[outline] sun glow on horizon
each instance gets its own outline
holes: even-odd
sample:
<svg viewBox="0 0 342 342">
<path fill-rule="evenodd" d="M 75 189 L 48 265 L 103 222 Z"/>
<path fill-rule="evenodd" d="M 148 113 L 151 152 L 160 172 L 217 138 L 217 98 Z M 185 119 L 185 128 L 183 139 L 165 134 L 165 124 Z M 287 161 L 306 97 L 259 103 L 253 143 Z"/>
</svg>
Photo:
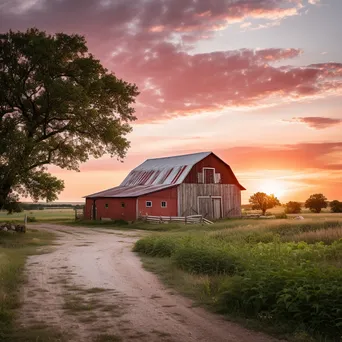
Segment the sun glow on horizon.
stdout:
<svg viewBox="0 0 342 342">
<path fill-rule="evenodd" d="M 280 180 L 264 180 L 260 185 L 260 190 L 258 190 L 266 193 L 266 194 L 270 195 L 272 194 L 278 198 L 280 198 L 284 196 L 288 190 L 285 182 Z"/>
</svg>

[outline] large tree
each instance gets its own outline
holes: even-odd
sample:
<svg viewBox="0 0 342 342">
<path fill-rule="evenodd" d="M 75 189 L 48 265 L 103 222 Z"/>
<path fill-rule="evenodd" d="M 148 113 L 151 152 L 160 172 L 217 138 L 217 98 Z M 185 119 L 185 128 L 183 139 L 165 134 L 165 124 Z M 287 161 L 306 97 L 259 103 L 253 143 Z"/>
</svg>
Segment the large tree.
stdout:
<svg viewBox="0 0 342 342">
<path fill-rule="evenodd" d="M 69 35 L 61 33 L 50 35 L 37 29 L 30 29 L 25 32 L 9 32 L 0 35 L 0 209 L 4 206 L 9 194 L 30 195 L 34 200 L 43 199 L 50 201 L 55 200 L 64 187 L 63 182 L 47 172 L 46 165 L 51 164 L 71 170 L 78 170 L 79 164 L 88 160 L 90 156 L 97 158 L 107 154 L 123 159 L 130 144 L 125 136 L 131 131 L 130 122 L 135 119 L 133 104 L 138 93 L 136 85 L 127 83 L 108 71 L 88 51 L 84 37 L 77 35 Z"/>
<path fill-rule="evenodd" d="M 266 213 L 267 209 L 270 209 L 281 204 L 277 197 L 276 198 L 273 194 L 269 195 L 266 195 L 268 194 L 262 192 L 258 192 L 256 193 L 250 197 L 249 201 L 252 205 L 252 209 L 255 210 L 261 210 L 263 215 L 267 214 Z"/>
<path fill-rule="evenodd" d="M 327 208 L 328 204 L 327 198 L 322 194 L 313 194 L 306 200 L 305 204 L 305 208 L 309 208 L 311 212 L 318 213 L 320 213 L 323 208 Z"/>
</svg>

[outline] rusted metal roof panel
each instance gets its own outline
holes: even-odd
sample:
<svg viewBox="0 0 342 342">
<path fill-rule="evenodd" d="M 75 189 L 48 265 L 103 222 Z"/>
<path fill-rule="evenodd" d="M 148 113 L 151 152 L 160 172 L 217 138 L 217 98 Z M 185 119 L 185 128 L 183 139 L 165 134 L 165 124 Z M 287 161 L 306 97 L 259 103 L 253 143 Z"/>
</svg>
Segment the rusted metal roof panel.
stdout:
<svg viewBox="0 0 342 342">
<path fill-rule="evenodd" d="M 178 156 L 161 158 L 151 159 L 146 160 L 144 163 L 133 169 L 121 184 L 120 186 L 149 185 L 174 185 L 181 184 L 194 165 L 211 154 L 211 151 Z"/>
<path fill-rule="evenodd" d="M 116 187 L 96 193 L 86 196 L 86 198 L 97 198 L 101 197 L 110 198 L 137 197 L 147 194 L 170 188 L 174 186 L 172 183 L 167 185 L 142 185 L 124 186 L 120 186 Z"/>
</svg>

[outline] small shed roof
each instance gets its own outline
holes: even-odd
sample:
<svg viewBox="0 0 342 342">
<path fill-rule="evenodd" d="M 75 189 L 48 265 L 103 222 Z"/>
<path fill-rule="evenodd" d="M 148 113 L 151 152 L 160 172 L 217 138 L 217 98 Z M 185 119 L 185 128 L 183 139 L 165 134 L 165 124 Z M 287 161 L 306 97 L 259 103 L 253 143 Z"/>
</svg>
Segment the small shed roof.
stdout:
<svg viewBox="0 0 342 342">
<path fill-rule="evenodd" d="M 176 185 L 138 185 L 136 186 L 119 186 L 106 190 L 86 196 L 88 198 L 96 198 L 100 197 L 109 198 L 126 198 L 137 197 L 162 190 L 172 187 Z"/>
<path fill-rule="evenodd" d="M 147 185 L 174 185 L 181 184 L 190 171 L 193 166 L 197 163 L 211 154 L 213 152 L 202 152 L 198 153 L 176 156 L 160 158 L 148 159 L 143 163 L 131 171 L 121 184 L 120 186 Z"/>
</svg>

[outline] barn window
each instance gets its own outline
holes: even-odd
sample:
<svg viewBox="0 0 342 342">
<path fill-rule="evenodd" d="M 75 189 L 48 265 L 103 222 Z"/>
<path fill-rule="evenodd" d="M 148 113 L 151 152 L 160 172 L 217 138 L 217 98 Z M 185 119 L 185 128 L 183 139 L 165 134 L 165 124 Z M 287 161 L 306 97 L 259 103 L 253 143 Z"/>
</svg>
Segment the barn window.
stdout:
<svg viewBox="0 0 342 342">
<path fill-rule="evenodd" d="M 108 208 L 109 206 L 107 202 L 105 205 L 105 208 Z"/>
<path fill-rule="evenodd" d="M 203 168 L 203 183 L 207 184 L 211 184 L 215 183 L 214 178 L 215 173 L 215 169 L 213 168 Z"/>
<path fill-rule="evenodd" d="M 125 208 L 125 202 L 121 202 L 121 207 L 124 208 Z"/>
<path fill-rule="evenodd" d="M 168 207 L 167 206 L 167 202 L 166 201 L 162 201 L 161 203 L 161 207 L 164 208 Z"/>
<path fill-rule="evenodd" d="M 152 207 L 152 201 L 146 201 L 146 207 Z"/>
</svg>

